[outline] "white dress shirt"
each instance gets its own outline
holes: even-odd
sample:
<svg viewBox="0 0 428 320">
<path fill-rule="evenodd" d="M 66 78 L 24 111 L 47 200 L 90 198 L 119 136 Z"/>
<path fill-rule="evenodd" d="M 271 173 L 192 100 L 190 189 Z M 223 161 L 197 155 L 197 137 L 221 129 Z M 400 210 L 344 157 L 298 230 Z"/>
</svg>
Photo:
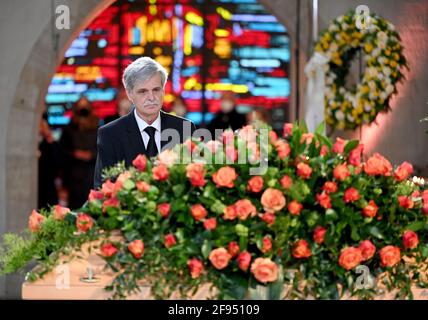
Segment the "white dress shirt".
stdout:
<svg viewBox="0 0 428 320">
<path fill-rule="evenodd" d="M 147 150 L 147 146 L 150 138 L 147 132 L 143 131 L 146 127 L 151 126 L 155 128 L 156 129 L 155 134 L 155 141 L 159 154 L 161 151 L 161 124 L 160 111 L 158 115 L 158 116 L 155 120 L 151 125 L 147 124 L 138 114 L 136 110 L 136 108 L 134 108 L 134 115 L 136 119 L 144 144 L 144 145 Z"/>
</svg>

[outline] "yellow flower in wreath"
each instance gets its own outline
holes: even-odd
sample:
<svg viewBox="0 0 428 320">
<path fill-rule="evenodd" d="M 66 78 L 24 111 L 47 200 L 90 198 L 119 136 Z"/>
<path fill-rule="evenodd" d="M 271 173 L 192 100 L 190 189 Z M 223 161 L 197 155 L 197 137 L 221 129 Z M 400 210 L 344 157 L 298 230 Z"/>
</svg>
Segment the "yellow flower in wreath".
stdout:
<svg viewBox="0 0 428 320">
<path fill-rule="evenodd" d="M 373 49 L 373 45 L 370 43 L 366 43 L 364 44 L 364 48 L 366 52 L 366 53 L 370 53 Z"/>
</svg>

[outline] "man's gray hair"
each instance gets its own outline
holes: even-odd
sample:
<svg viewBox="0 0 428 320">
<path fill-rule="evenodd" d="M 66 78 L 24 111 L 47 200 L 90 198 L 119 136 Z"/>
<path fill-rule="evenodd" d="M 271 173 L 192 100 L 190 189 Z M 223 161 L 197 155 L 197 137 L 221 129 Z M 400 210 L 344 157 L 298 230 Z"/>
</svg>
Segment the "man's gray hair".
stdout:
<svg viewBox="0 0 428 320">
<path fill-rule="evenodd" d="M 140 57 L 127 66 L 123 74 L 122 81 L 124 86 L 127 91 L 131 91 L 134 87 L 137 80 L 144 81 L 142 82 L 149 80 L 157 71 L 160 74 L 162 87 L 164 88 L 167 80 L 168 74 L 166 70 L 163 66 L 153 59 L 149 57 Z"/>
</svg>

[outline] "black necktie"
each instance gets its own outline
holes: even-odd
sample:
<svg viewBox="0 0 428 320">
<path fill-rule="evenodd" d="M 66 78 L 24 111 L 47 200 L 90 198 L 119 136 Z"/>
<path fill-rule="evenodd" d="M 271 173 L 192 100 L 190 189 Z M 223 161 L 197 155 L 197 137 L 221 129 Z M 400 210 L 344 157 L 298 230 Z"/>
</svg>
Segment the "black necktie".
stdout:
<svg viewBox="0 0 428 320">
<path fill-rule="evenodd" d="M 153 127 L 149 126 L 144 129 L 144 130 L 149 136 L 149 140 L 146 149 L 146 155 L 150 158 L 155 157 L 158 153 L 158 151 L 155 140 L 155 135 L 156 129 Z"/>
</svg>

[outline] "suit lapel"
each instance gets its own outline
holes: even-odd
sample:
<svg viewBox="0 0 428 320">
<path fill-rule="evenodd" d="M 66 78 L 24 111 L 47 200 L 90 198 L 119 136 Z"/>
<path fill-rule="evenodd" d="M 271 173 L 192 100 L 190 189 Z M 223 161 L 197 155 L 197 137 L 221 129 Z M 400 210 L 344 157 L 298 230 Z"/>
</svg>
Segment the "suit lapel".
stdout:
<svg viewBox="0 0 428 320">
<path fill-rule="evenodd" d="M 125 116 L 127 121 L 127 127 L 126 125 L 128 137 L 132 151 L 134 154 L 132 156 L 140 154 L 146 154 L 146 152 L 140 131 L 139 130 L 137 122 L 134 115 L 134 108 L 129 114 Z"/>
<path fill-rule="evenodd" d="M 169 125 L 168 117 L 166 117 L 164 112 L 161 109 L 160 113 L 161 121 L 161 132 L 166 129 L 170 128 L 170 123 Z M 164 147 L 169 141 L 170 140 L 162 140 L 162 133 L 161 135 L 161 151 L 162 151 Z"/>
</svg>

